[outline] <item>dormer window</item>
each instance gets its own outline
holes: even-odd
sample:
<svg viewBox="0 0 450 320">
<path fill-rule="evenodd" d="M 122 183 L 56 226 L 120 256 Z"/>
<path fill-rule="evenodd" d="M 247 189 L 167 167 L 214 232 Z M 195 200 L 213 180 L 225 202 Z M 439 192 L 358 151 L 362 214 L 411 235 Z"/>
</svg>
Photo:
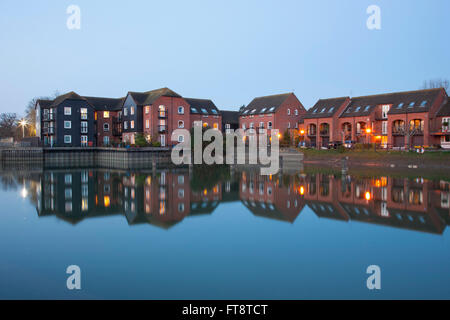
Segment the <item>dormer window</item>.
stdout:
<svg viewBox="0 0 450 320">
<path fill-rule="evenodd" d="M 423 102 L 422 100 L 421 107 L 425 107 L 427 105 L 428 101 L 426 100 L 424 100 Z"/>
<path fill-rule="evenodd" d="M 404 104 L 402 101 L 401 103 L 398 103 L 400 104 L 396 107 L 399 109 L 403 108 Z"/>
<path fill-rule="evenodd" d="M 415 104 L 415 102 L 411 102 L 408 107 L 409 108 L 413 108 Z"/>
<path fill-rule="evenodd" d="M 201 108 L 202 113 L 207 114 L 208 114 L 207 110 L 205 108 Z"/>
<path fill-rule="evenodd" d="M 359 112 L 361 109 L 361 108 L 359 105 L 357 108 L 356 106 L 355 112 Z"/>
<path fill-rule="evenodd" d="M 329 113 L 333 112 L 335 108 L 333 107 L 332 106 L 329 110 Z"/>
<path fill-rule="evenodd" d="M 365 112 L 370 111 L 368 110 L 372 107 L 369 105 L 367 105 L 364 110 Z"/>
</svg>

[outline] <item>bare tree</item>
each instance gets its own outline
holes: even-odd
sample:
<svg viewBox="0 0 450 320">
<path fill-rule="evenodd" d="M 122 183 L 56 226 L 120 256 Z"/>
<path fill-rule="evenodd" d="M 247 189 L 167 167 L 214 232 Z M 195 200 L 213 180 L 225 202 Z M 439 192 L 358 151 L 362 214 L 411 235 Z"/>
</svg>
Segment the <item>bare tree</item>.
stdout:
<svg viewBox="0 0 450 320">
<path fill-rule="evenodd" d="M 445 88 L 443 89 L 448 90 L 450 86 L 450 81 L 447 79 L 438 78 L 436 79 L 429 80 L 424 82 L 421 89 Z"/>
<path fill-rule="evenodd" d="M 36 126 L 35 128 L 36 118 L 36 113 L 35 109 L 36 103 L 39 100 L 52 100 L 60 95 L 59 91 L 55 90 L 53 94 L 54 95 L 49 96 L 35 97 L 29 101 L 26 107 L 25 112 L 25 117 L 28 123 L 27 130 L 27 136 L 34 136 L 35 134 Z"/>
<path fill-rule="evenodd" d="M 13 113 L 3 113 L 1 114 L 0 115 L 0 138 L 8 138 L 10 137 L 17 138 L 18 119 L 17 114 Z"/>
</svg>

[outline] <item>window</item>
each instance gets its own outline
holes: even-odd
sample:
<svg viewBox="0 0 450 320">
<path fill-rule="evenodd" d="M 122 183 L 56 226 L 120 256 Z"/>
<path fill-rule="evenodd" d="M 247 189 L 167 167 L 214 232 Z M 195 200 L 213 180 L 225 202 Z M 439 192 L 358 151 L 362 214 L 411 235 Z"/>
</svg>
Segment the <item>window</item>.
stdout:
<svg viewBox="0 0 450 320">
<path fill-rule="evenodd" d="M 180 120 L 179 122 L 178 120 L 178 128 L 184 128 L 184 121 Z"/>
<path fill-rule="evenodd" d="M 132 106 L 130 109 L 130 114 L 133 115 L 135 114 L 135 108 Z"/>
<path fill-rule="evenodd" d="M 64 115 L 71 115 L 71 107 L 65 107 L 64 110 Z"/>
<path fill-rule="evenodd" d="M 409 108 L 413 108 L 415 104 L 415 102 L 411 102 L 408 107 Z"/>
<path fill-rule="evenodd" d="M 388 118 L 388 114 L 390 107 L 389 105 L 383 105 L 382 108 L 382 117 L 383 119 L 387 119 Z"/>
<path fill-rule="evenodd" d="M 291 110 L 289 109 L 287 109 L 287 115 L 291 115 Z"/>
<path fill-rule="evenodd" d="M 267 128 L 270 129 L 272 129 L 272 122 L 270 121 L 269 120 Z"/>
<path fill-rule="evenodd" d="M 297 109 L 295 111 L 295 116 L 298 116 L 299 113 Z"/>
<path fill-rule="evenodd" d="M 150 108 L 151 107 L 147 106 L 145 108 L 145 114 L 149 114 L 150 110 Z"/>
<path fill-rule="evenodd" d="M 66 188 L 65 191 L 65 199 L 72 199 L 72 189 L 70 188 Z"/>
<path fill-rule="evenodd" d="M 326 110 L 326 108 L 322 108 L 321 113 L 324 113 Z"/>
<path fill-rule="evenodd" d="M 367 105 L 364 110 L 365 112 L 370 111 L 368 110 L 372 107 L 369 105 Z"/>
<path fill-rule="evenodd" d="M 291 128 L 291 124 L 292 123 L 288 122 L 288 126 L 287 126 L 289 130 Z"/>
<path fill-rule="evenodd" d="M 336 107 L 332 107 L 329 109 L 329 113 L 333 112 L 335 108 Z"/>
<path fill-rule="evenodd" d="M 81 133 L 87 133 L 88 131 L 88 122 L 84 121 L 82 121 L 81 124 Z"/>
<path fill-rule="evenodd" d="M 425 101 L 422 101 L 421 105 L 419 106 L 424 107 L 427 105 L 428 101 L 427 100 L 423 100 Z"/>
<path fill-rule="evenodd" d="M 81 108 L 80 111 L 80 115 L 82 120 L 86 120 L 87 118 L 88 113 L 87 108 Z"/>
<path fill-rule="evenodd" d="M 259 127 L 260 129 L 264 129 L 264 122 L 260 122 Z"/>
<path fill-rule="evenodd" d="M 205 108 L 201 108 L 202 113 L 207 114 L 208 113 L 206 109 Z"/>
<path fill-rule="evenodd" d="M 356 106 L 355 112 L 359 112 L 361 108 L 359 105 L 357 108 Z"/>
<path fill-rule="evenodd" d="M 127 116 L 128 114 L 128 109 L 125 107 L 123 111 L 124 116 Z"/>
<path fill-rule="evenodd" d="M 179 135 L 178 138 L 178 142 L 182 143 L 183 141 L 184 143 L 184 136 L 183 135 Z"/>
<path fill-rule="evenodd" d="M 72 138 L 71 135 L 65 135 L 64 138 L 64 143 L 66 144 L 70 144 L 72 142 Z"/>
<path fill-rule="evenodd" d="M 317 108 L 313 110 L 313 113 L 317 113 L 318 112 L 318 108 Z"/>
<path fill-rule="evenodd" d="M 388 123 L 387 121 L 383 121 L 382 124 L 382 133 L 383 135 L 387 135 L 388 131 Z"/>
<path fill-rule="evenodd" d="M 217 115 L 218 114 L 217 110 L 213 109 L 211 111 L 212 113 Z"/>
<path fill-rule="evenodd" d="M 231 129 L 231 125 L 229 124 L 225 124 L 225 128 L 227 129 Z"/>
<path fill-rule="evenodd" d="M 104 131 L 107 132 L 109 131 L 109 124 L 107 123 L 106 122 L 103 126 Z"/>
<path fill-rule="evenodd" d="M 214 129 L 218 129 L 218 123 L 214 123 L 213 126 Z"/>
<path fill-rule="evenodd" d="M 72 174 L 66 174 L 65 177 L 65 184 L 72 184 Z"/>
<path fill-rule="evenodd" d="M 81 138 L 81 146 L 87 146 L 88 144 L 88 137 L 86 135 L 82 135 Z"/>
<path fill-rule="evenodd" d="M 178 197 L 180 198 L 184 198 L 185 194 L 184 189 L 179 189 L 178 192 Z"/>
<path fill-rule="evenodd" d="M 184 184 L 185 180 L 184 176 L 180 175 L 179 177 L 178 175 L 178 184 Z"/>
<path fill-rule="evenodd" d="M 398 104 L 397 109 L 399 109 L 403 108 L 404 104 L 403 102 L 402 102 Z"/>
<path fill-rule="evenodd" d="M 178 114 L 184 114 L 184 107 L 183 106 L 179 106 L 178 109 Z"/>
<path fill-rule="evenodd" d="M 104 136 L 103 139 L 103 144 L 105 145 L 109 145 L 109 136 Z"/>
<path fill-rule="evenodd" d="M 145 122 L 145 125 L 146 129 L 149 129 L 149 122 L 148 118 Z"/>
<path fill-rule="evenodd" d="M 261 109 L 260 113 L 264 113 L 267 109 L 268 108 L 265 108 Z"/>
<path fill-rule="evenodd" d="M 64 121 L 64 128 L 67 129 L 71 129 L 71 121 Z"/>
<path fill-rule="evenodd" d="M 104 111 L 103 114 L 103 118 L 107 119 L 111 116 L 110 115 L 109 111 Z"/>
<path fill-rule="evenodd" d="M 242 129 L 245 130 L 246 130 L 246 124 L 244 124 L 246 123 L 242 124 Z"/>
<path fill-rule="evenodd" d="M 196 108 L 192 107 L 191 108 L 191 113 L 198 113 L 198 110 Z"/>
<path fill-rule="evenodd" d="M 134 127 L 134 120 L 130 121 L 130 128 L 133 129 L 134 129 L 135 125 Z"/>
<path fill-rule="evenodd" d="M 128 129 L 128 125 L 127 121 L 124 121 L 124 128 L 125 130 Z"/>
</svg>

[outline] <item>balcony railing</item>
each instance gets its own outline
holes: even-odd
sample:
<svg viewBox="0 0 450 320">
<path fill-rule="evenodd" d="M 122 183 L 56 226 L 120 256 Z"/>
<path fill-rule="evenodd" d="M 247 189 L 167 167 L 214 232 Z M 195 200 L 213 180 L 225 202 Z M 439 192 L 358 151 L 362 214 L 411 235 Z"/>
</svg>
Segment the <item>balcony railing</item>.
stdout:
<svg viewBox="0 0 450 320">
<path fill-rule="evenodd" d="M 88 128 L 86 127 L 81 127 L 81 133 L 88 133 Z"/>
<path fill-rule="evenodd" d="M 55 132 L 54 127 L 46 127 L 48 128 L 43 128 L 43 134 L 55 134 Z"/>
<path fill-rule="evenodd" d="M 167 126 L 163 125 L 159 125 L 161 126 L 158 126 L 158 131 L 159 133 L 163 133 L 167 132 Z"/>
<path fill-rule="evenodd" d="M 55 120 L 55 114 L 53 113 L 48 113 L 43 115 L 43 120 L 46 121 L 51 121 Z"/>
<path fill-rule="evenodd" d="M 166 119 L 168 116 L 166 111 L 159 111 L 158 114 L 158 118 L 162 119 Z"/>
<path fill-rule="evenodd" d="M 404 127 L 393 127 L 392 132 L 393 135 L 403 135 L 405 134 L 405 130 Z"/>
</svg>

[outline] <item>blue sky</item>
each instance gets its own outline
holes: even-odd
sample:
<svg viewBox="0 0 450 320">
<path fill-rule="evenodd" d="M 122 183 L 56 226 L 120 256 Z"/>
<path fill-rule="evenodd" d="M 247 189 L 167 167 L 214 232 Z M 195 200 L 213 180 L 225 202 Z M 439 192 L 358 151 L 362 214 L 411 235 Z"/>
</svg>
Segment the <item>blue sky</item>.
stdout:
<svg viewBox="0 0 450 320">
<path fill-rule="evenodd" d="M 248 103 L 257 96 L 294 91 L 307 109 L 320 98 L 349 95 L 354 96 L 394 91 L 419 89 L 425 79 L 450 78 L 449 0 L 351 0 L 267 1 L 263 0 L 219 1 L 103 1 L 97 0 L 45 1 L 1 0 L 0 5 L 0 91 L 1 97 L 0 112 L 16 112 L 21 114 L 27 102 L 33 97 L 52 94 L 56 89 L 62 93 L 74 90 L 80 94 L 113 97 L 123 96 L 128 91 L 145 91 L 166 86 L 187 97 L 211 98 L 220 109 L 230 109 Z M 66 28 L 67 8 L 72 3 L 81 8 L 81 30 L 70 30 Z M 381 30 L 368 30 L 366 8 L 373 3 L 381 8 Z"/>
</svg>

